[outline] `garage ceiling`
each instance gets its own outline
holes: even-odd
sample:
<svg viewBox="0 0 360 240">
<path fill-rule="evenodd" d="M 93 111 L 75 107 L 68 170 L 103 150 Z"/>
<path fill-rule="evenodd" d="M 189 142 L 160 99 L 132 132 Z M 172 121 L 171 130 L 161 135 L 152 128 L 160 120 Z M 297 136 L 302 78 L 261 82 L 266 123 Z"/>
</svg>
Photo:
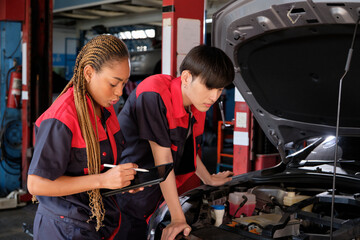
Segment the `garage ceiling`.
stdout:
<svg viewBox="0 0 360 240">
<path fill-rule="evenodd" d="M 162 20 L 162 0 L 54 0 L 53 19 L 54 27 L 61 26 L 73 26 L 80 30 L 88 30 L 95 26 L 102 25 L 106 27 L 124 26 L 129 25 L 146 24 L 150 25 L 161 26 Z M 213 13 L 230 0 L 207 0 L 207 18 L 211 18 Z"/>
</svg>

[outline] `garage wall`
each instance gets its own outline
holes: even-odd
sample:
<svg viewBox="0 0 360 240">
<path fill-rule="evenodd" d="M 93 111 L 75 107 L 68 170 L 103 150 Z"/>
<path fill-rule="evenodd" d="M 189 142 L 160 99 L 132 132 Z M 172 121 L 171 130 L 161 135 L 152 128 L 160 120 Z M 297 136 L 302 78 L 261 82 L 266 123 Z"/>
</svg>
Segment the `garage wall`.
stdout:
<svg viewBox="0 0 360 240">
<path fill-rule="evenodd" d="M 53 70 L 58 74 L 69 81 L 73 73 L 73 67 L 75 62 L 77 49 L 77 44 L 78 40 L 77 37 L 77 33 L 75 29 L 55 28 L 53 30 Z"/>
</svg>

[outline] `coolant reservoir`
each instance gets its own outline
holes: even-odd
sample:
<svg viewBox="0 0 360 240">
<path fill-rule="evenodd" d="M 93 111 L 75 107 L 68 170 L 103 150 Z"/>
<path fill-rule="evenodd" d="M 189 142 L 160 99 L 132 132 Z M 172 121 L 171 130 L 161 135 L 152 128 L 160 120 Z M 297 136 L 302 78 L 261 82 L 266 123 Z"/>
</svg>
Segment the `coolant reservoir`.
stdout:
<svg viewBox="0 0 360 240">
<path fill-rule="evenodd" d="M 229 210 L 230 215 L 235 217 L 240 217 L 241 214 L 245 214 L 247 216 L 252 216 L 256 203 L 256 195 L 250 193 L 244 192 L 235 192 L 229 194 L 229 203 L 230 207 Z M 237 211 L 237 210 L 240 205 L 247 197 L 247 200 L 243 206 Z M 244 199 L 243 196 L 247 196 Z M 236 215 L 234 216 L 234 215 L 236 211 Z"/>
<path fill-rule="evenodd" d="M 290 206 L 296 203 L 306 199 L 310 198 L 310 196 L 302 195 L 296 195 L 295 192 L 288 192 L 286 196 L 284 196 L 283 202 L 285 206 Z M 312 210 L 313 204 L 307 206 L 301 209 L 304 211 L 309 212 L 313 211 Z"/>
</svg>

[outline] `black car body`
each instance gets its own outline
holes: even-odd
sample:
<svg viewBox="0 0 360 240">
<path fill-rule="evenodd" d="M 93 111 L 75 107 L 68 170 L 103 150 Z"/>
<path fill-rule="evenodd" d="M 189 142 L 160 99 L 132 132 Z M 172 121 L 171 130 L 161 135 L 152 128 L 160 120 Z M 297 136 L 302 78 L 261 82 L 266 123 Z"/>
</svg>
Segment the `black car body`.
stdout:
<svg viewBox="0 0 360 240">
<path fill-rule="evenodd" d="M 182 195 L 180 199 L 188 223 L 192 228 L 190 239 L 358 239 L 360 235 L 360 106 L 360 33 L 355 34 L 353 49 L 349 52 L 360 13 L 360 1 L 342 1 L 310 0 L 304 1 L 282 0 L 240 0 L 231 2 L 214 14 L 212 35 L 213 45 L 223 49 L 234 62 L 236 74 L 234 84 L 246 101 L 259 124 L 268 138 L 278 150 L 282 160 L 280 164 L 272 168 L 235 176 L 230 183 L 220 187 L 201 186 Z M 255 210 L 236 218 L 229 213 L 229 194 L 242 191 L 256 196 Z M 149 239 L 160 239 L 162 229 L 171 221 L 166 204 L 154 214 L 149 224 Z M 225 205 L 225 213 L 221 226 L 214 227 L 213 205 Z M 303 197 L 303 199 L 288 205 L 289 197 Z M 338 160 L 335 169 L 333 159 Z"/>
</svg>

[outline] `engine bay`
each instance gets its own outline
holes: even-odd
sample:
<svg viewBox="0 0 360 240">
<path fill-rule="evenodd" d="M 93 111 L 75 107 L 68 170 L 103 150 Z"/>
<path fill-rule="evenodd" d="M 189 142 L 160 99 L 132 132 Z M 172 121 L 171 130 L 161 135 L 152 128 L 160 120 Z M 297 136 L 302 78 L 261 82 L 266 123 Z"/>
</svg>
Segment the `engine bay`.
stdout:
<svg viewBox="0 0 360 240">
<path fill-rule="evenodd" d="M 183 209 L 188 223 L 192 229 L 190 236 L 183 238 L 178 237 L 177 239 L 264 239 L 329 239 L 329 232 L 333 230 L 333 239 L 360 239 L 355 237 L 360 235 L 360 195 L 336 192 L 334 202 L 334 217 L 331 221 L 331 213 L 332 191 L 315 187 L 296 188 L 271 185 L 261 185 L 249 188 L 241 186 L 229 187 L 224 186 L 215 191 L 205 192 L 199 198 L 200 191 L 183 199 Z M 169 222 L 169 215 L 167 214 L 162 222 L 163 228 Z"/>
</svg>

